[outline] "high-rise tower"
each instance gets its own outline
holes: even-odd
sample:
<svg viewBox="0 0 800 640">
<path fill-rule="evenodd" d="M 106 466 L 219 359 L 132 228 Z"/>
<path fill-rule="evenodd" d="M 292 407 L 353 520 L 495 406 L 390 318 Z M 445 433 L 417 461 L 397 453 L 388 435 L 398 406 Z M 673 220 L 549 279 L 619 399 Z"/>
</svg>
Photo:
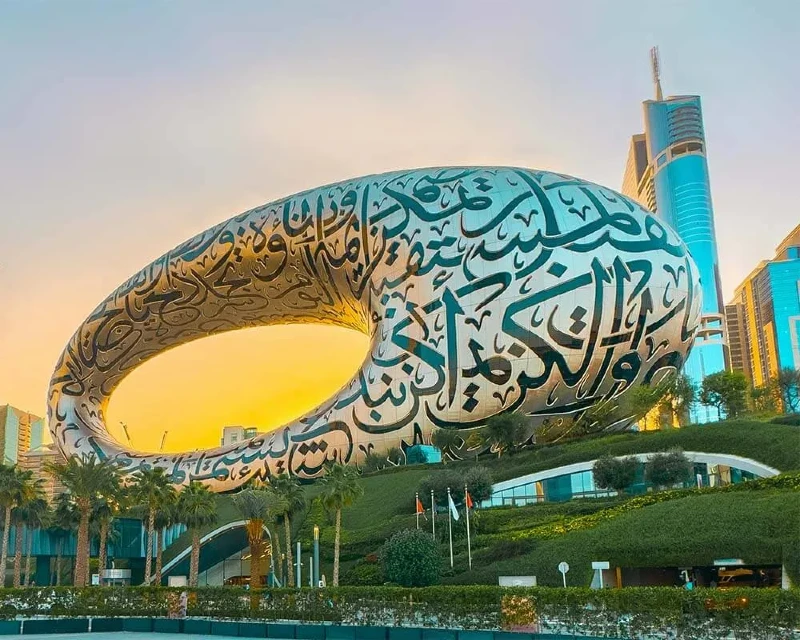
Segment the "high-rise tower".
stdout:
<svg viewBox="0 0 800 640">
<path fill-rule="evenodd" d="M 0 449 L 2 456 L 0 463 L 12 465 L 18 462 L 21 454 L 42 445 L 44 422 L 42 418 L 8 405 L 0 405 Z"/>
<path fill-rule="evenodd" d="M 800 370 L 800 224 L 780 243 L 772 260 L 761 261 L 736 289 L 734 297 L 726 307 L 732 368 L 745 374 L 754 387 L 761 387 L 777 377 L 780 370 L 786 368 Z M 795 401 L 788 403 L 787 409 L 798 409 Z"/>
<path fill-rule="evenodd" d="M 651 63 L 656 99 L 643 102 L 645 133 L 633 136 L 623 180 L 623 193 L 637 200 L 675 229 L 687 246 L 699 270 L 703 299 L 702 319 L 695 345 L 684 367 L 684 372 L 698 387 L 706 375 L 726 370 L 726 339 L 713 214 L 700 97 L 691 95 L 663 97 L 661 89 L 660 64 L 657 48 L 652 48 Z M 705 422 L 718 419 L 717 409 L 698 404 L 692 412 L 692 421 Z"/>
</svg>

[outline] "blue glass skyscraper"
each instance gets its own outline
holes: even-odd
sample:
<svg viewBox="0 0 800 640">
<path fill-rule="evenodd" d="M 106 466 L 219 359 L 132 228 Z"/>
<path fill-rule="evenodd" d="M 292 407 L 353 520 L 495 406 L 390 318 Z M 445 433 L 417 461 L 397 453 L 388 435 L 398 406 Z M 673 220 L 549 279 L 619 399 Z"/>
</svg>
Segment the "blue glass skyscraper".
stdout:
<svg viewBox="0 0 800 640">
<path fill-rule="evenodd" d="M 720 283 L 713 212 L 700 97 L 688 95 L 663 98 L 660 85 L 657 52 L 653 49 L 652 56 L 656 99 L 643 102 L 645 133 L 633 137 L 623 182 L 623 193 L 638 200 L 674 228 L 686 244 L 699 270 L 703 297 L 702 321 L 695 345 L 684 367 L 684 373 L 698 386 L 707 375 L 726 369 L 726 341 L 723 303 Z M 715 408 L 699 404 L 693 409 L 691 418 L 696 422 L 706 422 L 720 418 Z"/>
</svg>

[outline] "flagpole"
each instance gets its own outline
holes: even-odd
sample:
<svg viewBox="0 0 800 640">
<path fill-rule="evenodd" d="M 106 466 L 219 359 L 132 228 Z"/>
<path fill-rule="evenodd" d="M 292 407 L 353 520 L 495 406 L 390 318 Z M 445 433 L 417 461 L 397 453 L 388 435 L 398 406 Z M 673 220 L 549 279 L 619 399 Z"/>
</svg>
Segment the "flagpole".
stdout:
<svg viewBox="0 0 800 640">
<path fill-rule="evenodd" d="M 436 514 L 434 496 L 434 490 L 431 490 L 431 502 L 432 524 L 432 534 L 435 540 L 436 536 L 435 520 Z"/>
<path fill-rule="evenodd" d="M 452 569 L 454 564 L 453 559 L 453 553 L 452 530 L 452 511 L 450 507 L 451 501 L 451 494 L 449 486 L 447 489 L 448 501 L 448 519 L 449 541 L 450 565 Z"/>
<path fill-rule="evenodd" d="M 466 525 L 468 548 L 468 555 L 469 569 L 471 570 L 472 565 L 471 552 L 470 524 L 469 514 L 470 510 L 469 506 L 470 498 L 468 491 L 467 485 L 465 483 L 465 503 L 466 521 Z"/>
<path fill-rule="evenodd" d="M 415 504 L 416 524 L 416 528 L 419 529 L 419 496 L 418 491 L 415 495 Z"/>
</svg>

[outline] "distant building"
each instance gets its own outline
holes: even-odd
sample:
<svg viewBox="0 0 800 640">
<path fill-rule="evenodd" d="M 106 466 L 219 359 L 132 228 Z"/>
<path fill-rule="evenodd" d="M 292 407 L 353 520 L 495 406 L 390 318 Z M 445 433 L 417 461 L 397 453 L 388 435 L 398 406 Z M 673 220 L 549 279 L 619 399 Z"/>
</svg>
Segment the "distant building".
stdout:
<svg viewBox="0 0 800 640">
<path fill-rule="evenodd" d="M 684 365 L 684 373 L 698 386 L 706 376 L 726 369 L 727 340 L 725 334 L 725 315 L 722 301 L 713 213 L 700 97 L 690 95 L 662 98 L 657 53 L 654 49 L 652 55 L 656 99 L 643 102 L 645 133 L 632 136 L 622 187 L 623 193 L 641 203 L 676 231 L 687 246 L 699 271 L 703 300 L 701 324 L 694 347 Z M 719 417 L 716 409 L 697 403 L 690 416 L 693 422 L 708 422 Z"/>
<path fill-rule="evenodd" d="M 763 385 L 775 376 L 780 368 L 800 369 L 800 266 L 800 224 L 777 247 L 775 256 L 771 260 L 763 261 L 754 269 L 736 289 L 733 299 L 726 307 L 732 368 L 745 374 L 755 387 Z"/>
<path fill-rule="evenodd" d="M 11 465 L 16 464 L 19 460 L 21 454 L 42 445 L 44 429 L 44 420 L 40 417 L 8 405 L 0 405 L 0 446 L 2 446 L 2 463 Z"/>
<path fill-rule="evenodd" d="M 255 427 L 231 426 L 227 426 L 223 428 L 221 442 L 223 446 L 233 445 L 256 436 L 259 433 Z"/>
<path fill-rule="evenodd" d="M 45 470 L 48 463 L 60 463 L 64 462 L 64 458 L 58 449 L 52 444 L 46 444 L 21 454 L 19 462 L 20 467 L 33 473 L 35 479 L 42 481 L 42 487 L 47 499 L 52 502 L 54 498 L 65 490 L 65 486 Z"/>
</svg>

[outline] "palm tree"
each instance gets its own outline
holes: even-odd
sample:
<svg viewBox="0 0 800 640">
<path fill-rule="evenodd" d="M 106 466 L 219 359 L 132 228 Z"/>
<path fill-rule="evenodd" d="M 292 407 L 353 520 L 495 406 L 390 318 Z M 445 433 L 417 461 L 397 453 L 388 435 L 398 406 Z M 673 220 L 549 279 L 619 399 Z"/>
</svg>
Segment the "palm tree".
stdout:
<svg viewBox="0 0 800 640">
<path fill-rule="evenodd" d="M 187 526 L 190 531 L 192 539 L 192 547 L 190 564 L 189 587 L 197 587 L 200 549 L 200 530 L 217 522 L 217 503 L 214 494 L 205 486 L 197 482 L 193 482 L 180 492 L 177 503 L 178 520 Z"/>
<path fill-rule="evenodd" d="M 276 516 L 286 510 L 286 500 L 271 488 L 253 488 L 244 490 L 233 496 L 234 504 L 241 514 L 247 521 L 246 528 L 251 557 L 250 564 L 250 584 L 252 588 L 259 588 L 261 584 L 261 562 L 264 551 L 263 533 L 266 525 L 268 529 L 275 522 Z"/>
<path fill-rule="evenodd" d="M 341 517 L 342 509 L 350 505 L 363 494 L 363 488 L 358 479 L 358 471 L 353 467 L 349 467 L 339 463 L 335 463 L 328 467 L 326 474 L 322 480 L 323 490 L 321 496 L 322 503 L 326 510 L 335 512 L 335 528 L 333 586 L 338 586 L 339 576 L 340 542 L 341 528 Z"/>
<path fill-rule="evenodd" d="M 163 538 L 166 528 L 171 526 L 176 523 L 176 506 L 177 494 L 173 491 L 168 501 L 161 505 L 155 515 L 154 521 L 156 548 L 156 555 L 155 572 L 152 584 L 159 586 L 162 580 L 163 554 Z"/>
<path fill-rule="evenodd" d="M 76 528 L 79 521 L 79 515 L 71 495 L 68 493 L 60 493 L 56 499 L 50 523 L 50 530 L 56 539 L 56 552 L 55 575 L 54 584 L 58 587 L 61 583 L 62 556 L 65 541 Z"/>
<path fill-rule="evenodd" d="M 0 464 L 0 504 L 4 509 L 4 519 L 2 545 L 0 553 L 0 587 L 5 586 L 8 552 L 8 547 L 12 513 L 13 509 L 21 502 L 25 489 L 24 484 L 26 480 L 26 476 L 16 468 Z"/>
<path fill-rule="evenodd" d="M 285 537 L 287 564 L 288 568 L 287 577 L 287 586 L 294 587 L 294 573 L 291 568 L 293 563 L 291 541 L 291 527 L 290 516 L 305 507 L 305 497 L 302 489 L 297 479 L 286 472 L 277 476 L 270 481 L 275 493 L 283 498 L 284 509 L 278 512 L 283 520 Z"/>
<path fill-rule="evenodd" d="M 30 582 L 31 572 L 31 567 L 33 535 L 35 530 L 42 530 L 49 524 L 51 515 L 50 505 L 46 499 L 40 496 L 32 500 L 28 501 L 16 509 L 20 521 L 24 522 L 27 527 L 27 548 L 26 553 L 24 586 L 28 586 Z"/>
<path fill-rule="evenodd" d="M 156 514 L 164 505 L 173 500 L 174 496 L 174 490 L 164 469 L 159 467 L 139 470 L 134 476 L 134 492 L 135 498 L 141 506 L 147 509 L 147 534 L 145 568 L 145 582 L 149 581 L 151 577 L 153 542 L 154 537 L 155 519 Z"/>
<path fill-rule="evenodd" d="M 82 458 L 71 457 L 62 463 L 48 463 L 48 470 L 58 478 L 70 493 L 79 515 L 74 582 L 74 586 L 86 586 L 88 579 L 89 529 L 92 507 L 96 502 L 113 493 L 114 487 L 118 485 L 118 470 L 111 462 L 98 460 L 93 454 Z"/>
<path fill-rule="evenodd" d="M 16 493 L 16 480 L 13 468 L 4 464 L 0 464 L 0 506 L 4 507 L 5 513 L 2 543 L 2 549 L 0 552 L 0 587 L 4 587 L 7 561 L 7 552 L 11 520 L 11 514 L 13 509 Z"/>
<path fill-rule="evenodd" d="M 12 517 L 15 527 L 15 546 L 13 580 L 13 587 L 18 589 L 21 585 L 22 554 L 23 548 L 23 532 L 26 522 L 20 509 L 35 500 L 43 498 L 42 479 L 34 480 L 32 471 L 14 468 L 18 479 L 18 493 L 15 507 L 12 513 Z"/>
<path fill-rule="evenodd" d="M 92 508 L 92 522 L 95 524 L 99 539 L 98 572 L 102 584 L 103 571 L 107 568 L 107 557 L 109 533 L 114 521 L 116 514 L 120 511 L 122 494 L 120 477 L 115 472 L 104 492 L 99 495 Z"/>
</svg>

